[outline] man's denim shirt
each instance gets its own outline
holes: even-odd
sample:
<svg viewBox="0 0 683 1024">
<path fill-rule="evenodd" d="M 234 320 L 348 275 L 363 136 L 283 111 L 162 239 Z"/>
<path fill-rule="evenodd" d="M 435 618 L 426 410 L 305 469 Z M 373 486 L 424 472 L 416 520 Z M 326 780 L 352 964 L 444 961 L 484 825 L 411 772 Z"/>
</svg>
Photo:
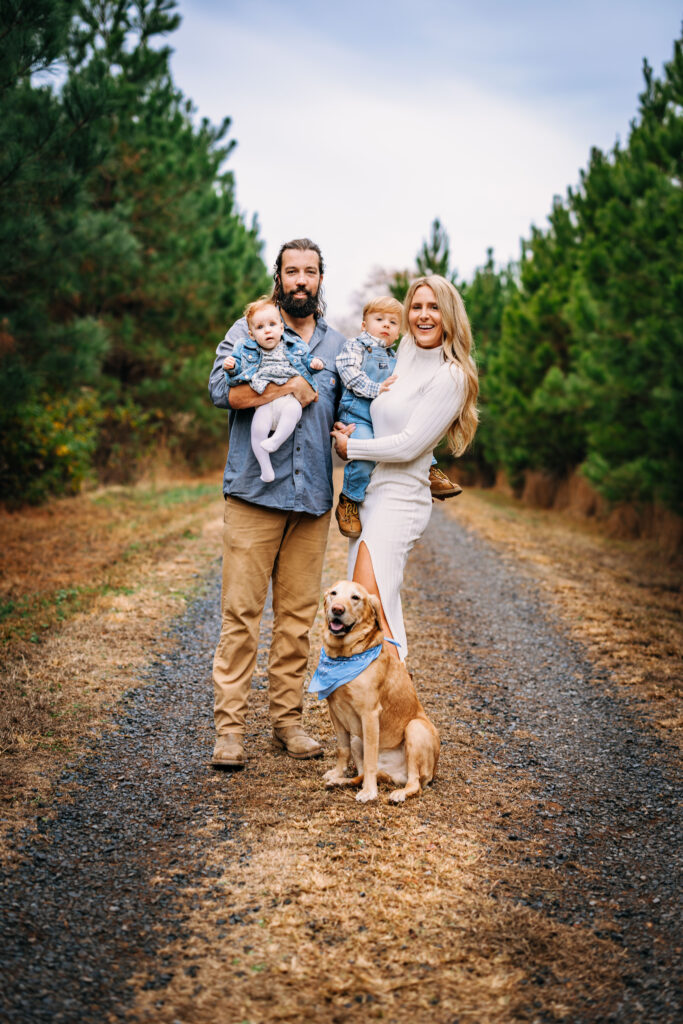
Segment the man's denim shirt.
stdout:
<svg viewBox="0 0 683 1024">
<path fill-rule="evenodd" d="M 336 359 L 346 339 L 322 319 L 318 319 L 309 347 L 311 354 L 322 359 L 326 368 L 316 373 L 319 399 L 305 407 L 293 435 L 270 457 L 276 477 L 272 484 L 260 481 L 260 471 L 251 447 L 250 431 L 253 409 L 231 410 L 228 398 L 229 389 L 222 364 L 237 342 L 248 338 L 246 320 L 242 317 L 230 328 L 218 347 L 209 383 L 210 397 L 217 407 L 229 409 L 229 448 L 223 483 L 223 493 L 261 506 L 320 515 L 332 508 L 333 496 L 331 445 L 330 432 L 334 423 L 341 391 L 341 383 L 336 370 Z M 286 326 L 284 338 L 300 341 L 299 335 Z"/>
<path fill-rule="evenodd" d="M 233 371 L 228 372 L 227 382 L 230 387 L 243 383 L 249 383 L 259 370 L 262 359 L 262 350 L 256 341 L 249 336 L 245 341 L 236 341 L 232 354 L 236 361 L 236 365 Z M 316 356 L 311 351 L 309 345 L 303 341 L 292 331 L 287 331 L 283 337 L 285 344 L 285 352 L 287 359 L 298 375 L 302 376 L 313 389 L 318 390 L 313 375 L 317 371 L 310 371 L 310 361 Z"/>
</svg>

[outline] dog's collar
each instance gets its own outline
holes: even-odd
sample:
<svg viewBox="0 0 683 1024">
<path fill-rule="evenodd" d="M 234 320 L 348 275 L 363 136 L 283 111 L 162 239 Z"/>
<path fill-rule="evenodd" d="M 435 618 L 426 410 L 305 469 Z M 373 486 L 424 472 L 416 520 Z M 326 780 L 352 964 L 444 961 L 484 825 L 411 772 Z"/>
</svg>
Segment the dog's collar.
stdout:
<svg viewBox="0 0 683 1024">
<path fill-rule="evenodd" d="M 370 664 L 378 658 L 382 650 L 382 643 L 359 653 L 344 657 L 330 658 L 322 648 L 319 663 L 308 688 L 309 692 L 316 693 L 319 700 L 325 699 L 341 686 L 350 682 L 363 672 Z M 400 647 L 397 641 L 387 639 L 388 642 Z"/>
</svg>

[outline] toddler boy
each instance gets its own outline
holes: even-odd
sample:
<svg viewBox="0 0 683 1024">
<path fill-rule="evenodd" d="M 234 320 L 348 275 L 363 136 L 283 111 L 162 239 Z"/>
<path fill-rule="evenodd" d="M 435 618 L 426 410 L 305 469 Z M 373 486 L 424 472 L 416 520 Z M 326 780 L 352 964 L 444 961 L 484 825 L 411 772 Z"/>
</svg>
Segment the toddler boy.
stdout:
<svg viewBox="0 0 683 1024">
<path fill-rule="evenodd" d="M 369 301 L 363 309 L 362 334 L 346 342 L 336 360 L 337 369 L 344 385 L 338 416 L 339 422 L 356 424 L 353 436 L 357 439 L 365 439 L 374 437 L 369 404 L 373 399 L 390 388 L 396 378 L 393 374 L 396 357 L 392 349 L 400 334 L 404 306 L 392 296 L 382 296 Z M 362 533 L 357 504 L 362 503 L 375 462 L 363 460 L 352 460 L 345 466 L 343 486 L 335 514 L 340 531 L 345 537 L 356 538 Z M 433 496 L 442 499 L 461 493 L 461 488 L 438 469 L 434 459 L 430 472 L 430 486 Z"/>
</svg>

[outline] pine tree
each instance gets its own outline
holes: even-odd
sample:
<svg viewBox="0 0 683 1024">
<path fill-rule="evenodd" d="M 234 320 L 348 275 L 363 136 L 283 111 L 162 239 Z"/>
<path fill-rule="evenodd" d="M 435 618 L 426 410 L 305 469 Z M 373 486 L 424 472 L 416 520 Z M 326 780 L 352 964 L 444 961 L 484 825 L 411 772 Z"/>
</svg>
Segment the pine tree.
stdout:
<svg viewBox="0 0 683 1024">
<path fill-rule="evenodd" d="M 479 348 L 482 418 L 475 461 L 479 471 L 502 466 L 513 484 L 521 488 L 526 470 L 537 469 L 559 478 L 579 468 L 608 500 L 656 501 L 683 513 L 683 222 L 683 40 L 678 40 L 660 81 L 645 63 L 645 87 L 627 143 L 606 154 L 594 148 L 577 189 L 569 189 L 565 200 L 555 197 L 547 228 L 532 228 L 530 240 L 523 242 L 520 263 L 496 274 L 491 257 L 468 285 L 461 286 Z M 448 273 L 448 241 L 437 220 L 420 253 L 420 269 Z"/>
<path fill-rule="evenodd" d="M 417 275 L 422 276 L 437 275 L 449 279 L 453 284 L 457 284 L 457 270 L 450 267 L 450 240 L 448 234 L 443 227 L 439 219 L 435 218 L 431 225 L 429 238 L 424 240 L 416 259 Z"/>
<path fill-rule="evenodd" d="M 439 219 L 435 218 L 431 224 L 429 237 L 424 239 L 416 257 L 416 262 L 414 270 L 403 270 L 395 272 L 389 286 L 392 295 L 403 303 L 411 282 L 416 276 L 441 275 L 457 286 L 457 270 L 450 267 L 450 239 Z"/>
<path fill-rule="evenodd" d="M 532 468 L 560 477 L 583 458 L 585 442 L 583 430 L 573 411 L 565 380 L 571 365 L 572 334 L 565 310 L 578 252 L 579 234 L 569 209 L 556 197 L 546 232 L 534 227 L 530 242 L 523 242 L 518 289 L 511 293 L 503 315 L 499 347 L 488 359 L 486 393 L 491 423 L 487 444 L 497 464 L 504 468 L 513 486 L 521 487 L 525 470 Z"/>
<path fill-rule="evenodd" d="M 586 239 L 574 289 L 573 316 L 583 340 L 576 350 L 575 391 L 586 422 L 589 452 L 583 468 L 588 477 L 609 500 L 658 500 L 679 511 L 683 509 L 681 454 L 683 447 L 683 198 L 681 188 L 683 173 L 683 54 L 680 40 L 660 82 L 645 63 L 645 88 L 626 148 L 616 147 L 610 159 L 595 152 L 574 204 L 586 227 Z"/>
<path fill-rule="evenodd" d="M 227 324 L 266 283 L 256 221 L 248 230 L 235 208 L 233 174 L 220 170 L 235 144 L 227 139 L 229 117 L 215 128 L 205 119 L 195 127 L 193 106 L 173 84 L 168 64 L 169 49 L 155 46 L 156 35 L 174 30 L 178 20 L 168 0 L 144 0 L 133 7 L 110 0 L 96 5 L 81 26 L 71 60 L 73 79 L 88 76 L 93 66 L 104 65 L 117 111 L 108 128 L 107 154 L 90 182 L 95 218 L 116 216 L 126 229 L 111 236 L 112 245 L 84 275 L 79 297 L 83 308 L 98 312 L 112 341 L 103 369 L 108 409 L 99 455 L 100 467 L 120 476 L 129 458 L 120 458 L 127 431 L 144 443 L 164 441 L 178 448 L 185 456 L 200 459 L 205 445 L 224 428 L 206 400 L 206 359 Z"/>
<path fill-rule="evenodd" d="M 93 129 L 104 108 L 104 99 L 86 91 L 81 97 L 65 86 L 60 92 L 51 87 L 48 73 L 54 73 L 65 51 L 76 3 L 65 0 L 4 0 L 1 11 L 2 55 L 0 70 L 0 430 L 0 496 L 38 498 L 43 492 L 42 479 L 50 489 L 76 489 L 87 469 L 93 451 L 98 403 L 80 393 L 80 387 L 94 381 L 108 339 L 92 318 L 75 316 L 69 307 L 73 277 L 81 255 L 73 239 L 87 205 L 86 178 L 97 157 Z M 60 401 L 56 410 L 49 410 L 40 392 L 55 388 L 61 393 L 70 388 L 72 398 Z"/>
<path fill-rule="evenodd" d="M 517 289 L 514 270 L 512 266 L 496 270 L 493 252 L 489 247 L 485 265 L 477 268 L 470 282 L 463 282 L 459 287 L 466 307 L 472 330 L 480 384 L 479 402 L 480 406 L 480 423 L 474 443 L 462 459 L 463 468 L 475 473 L 479 480 L 490 484 L 494 482 L 498 460 L 493 432 L 494 422 L 489 409 L 489 367 L 499 351 L 504 310 L 512 301 Z"/>
<path fill-rule="evenodd" d="M 98 464 L 108 473 L 128 473 L 145 446 L 165 441 L 196 461 L 224 428 L 206 399 L 206 375 L 216 342 L 247 301 L 268 285 L 256 220 L 248 227 L 235 207 L 233 176 L 222 168 L 235 142 L 228 141 L 229 118 L 216 128 L 205 120 L 196 126 L 194 108 L 170 79 L 169 48 L 158 41 L 180 22 L 172 0 L 90 0 L 56 3 L 33 0 L 2 7 L 8 57 L 3 66 L 0 174 L 1 233 L 0 272 L 0 424 L 6 442 L 0 449 L 0 485 L 6 498 L 37 500 L 50 490 L 76 490 L 91 465 L 96 443 Z M 31 76 L 59 64 L 65 73 L 52 87 Z"/>
</svg>

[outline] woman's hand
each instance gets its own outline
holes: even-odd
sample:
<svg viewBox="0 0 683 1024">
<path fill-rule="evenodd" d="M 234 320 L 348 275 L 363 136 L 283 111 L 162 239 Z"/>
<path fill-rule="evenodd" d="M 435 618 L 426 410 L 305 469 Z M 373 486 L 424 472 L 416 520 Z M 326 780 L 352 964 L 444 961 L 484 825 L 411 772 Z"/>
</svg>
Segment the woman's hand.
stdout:
<svg viewBox="0 0 683 1024">
<path fill-rule="evenodd" d="M 340 422 L 336 422 L 331 433 L 337 454 L 345 461 L 348 459 L 347 452 L 347 446 L 348 438 L 355 429 L 355 424 L 344 424 Z"/>
<path fill-rule="evenodd" d="M 338 431 L 348 436 L 355 431 L 356 427 L 356 423 L 345 424 L 337 420 L 334 424 L 334 430 Z"/>
<path fill-rule="evenodd" d="M 335 449 L 340 458 L 345 461 L 348 459 L 347 452 L 348 435 L 338 430 L 334 429 L 330 432 L 334 442 Z"/>
<path fill-rule="evenodd" d="M 380 383 L 380 394 L 384 393 L 390 389 L 392 385 L 397 379 L 396 374 L 390 376 Z"/>
</svg>

